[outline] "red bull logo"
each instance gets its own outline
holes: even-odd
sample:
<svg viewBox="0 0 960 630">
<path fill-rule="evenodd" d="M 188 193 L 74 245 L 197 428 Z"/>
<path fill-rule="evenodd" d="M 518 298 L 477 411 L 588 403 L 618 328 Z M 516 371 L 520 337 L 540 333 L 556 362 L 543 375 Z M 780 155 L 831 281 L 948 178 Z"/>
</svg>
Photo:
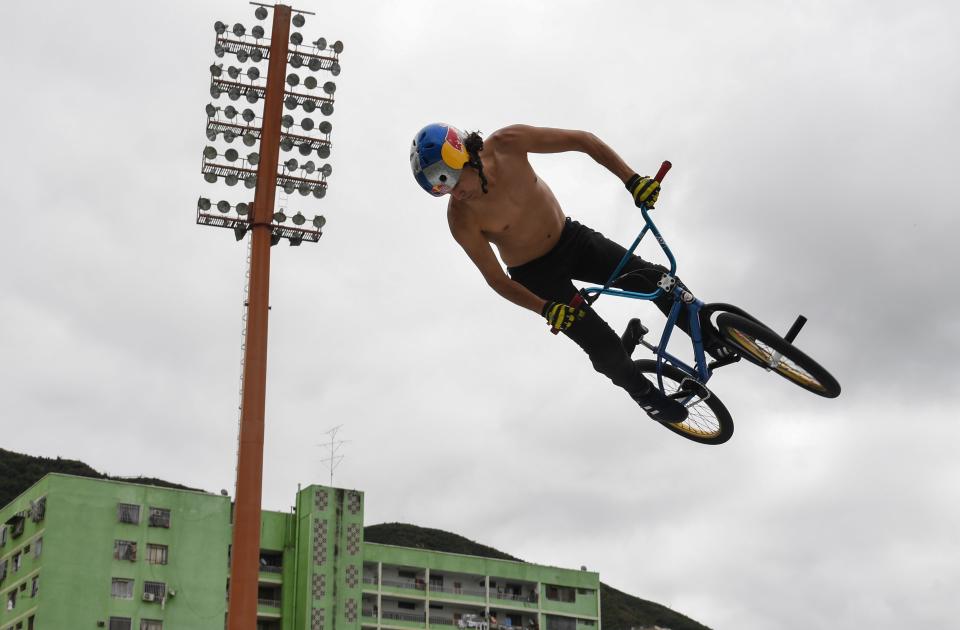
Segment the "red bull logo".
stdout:
<svg viewBox="0 0 960 630">
<path fill-rule="evenodd" d="M 450 144 L 456 151 L 461 151 L 463 147 L 458 133 L 454 128 L 448 126 L 446 137 L 446 142 Z"/>
</svg>

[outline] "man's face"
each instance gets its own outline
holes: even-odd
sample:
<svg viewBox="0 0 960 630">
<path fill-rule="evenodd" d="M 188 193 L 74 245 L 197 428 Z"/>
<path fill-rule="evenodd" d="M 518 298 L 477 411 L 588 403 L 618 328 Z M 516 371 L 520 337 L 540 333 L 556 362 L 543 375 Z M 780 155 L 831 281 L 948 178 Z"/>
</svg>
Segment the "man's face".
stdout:
<svg viewBox="0 0 960 630">
<path fill-rule="evenodd" d="M 461 173 L 459 180 L 450 193 L 457 201 L 473 199 L 481 193 L 481 183 L 477 170 L 469 166 L 465 165 Z"/>
</svg>

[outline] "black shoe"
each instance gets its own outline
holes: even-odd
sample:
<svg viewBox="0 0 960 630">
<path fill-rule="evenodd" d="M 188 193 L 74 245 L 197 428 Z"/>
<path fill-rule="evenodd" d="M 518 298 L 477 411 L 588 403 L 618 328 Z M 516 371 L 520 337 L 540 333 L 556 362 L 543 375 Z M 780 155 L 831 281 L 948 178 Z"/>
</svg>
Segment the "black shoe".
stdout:
<svg viewBox="0 0 960 630">
<path fill-rule="evenodd" d="M 715 341 L 712 343 L 705 343 L 704 349 L 710 357 L 717 361 L 725 361 L 735 356 L 736 352 L 728 346 L 719 341 Z"/>
<path fill-rule="evenodd" d="M 682 422 L 687 418 L 687 409 L 677 401 L 667 397 L 657 388 L 648 382 L 649 389 L 642 393 L 630 393 L 631 398 L 638 403 L 650 418 L 662 423 L 674 424 Z"/>
</svg>

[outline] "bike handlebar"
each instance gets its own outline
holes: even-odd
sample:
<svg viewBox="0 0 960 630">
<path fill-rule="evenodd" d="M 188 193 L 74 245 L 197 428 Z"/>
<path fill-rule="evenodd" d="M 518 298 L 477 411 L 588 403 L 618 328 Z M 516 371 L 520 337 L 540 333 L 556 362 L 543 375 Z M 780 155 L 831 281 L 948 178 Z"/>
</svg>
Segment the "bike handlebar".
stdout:
<svg viewBox="0 0 960 630">
<path fill-rule="evenodd" d="M 658 182 L 662 183 L 663 180 L 667 173 L 672 167 L 672 163 L 668 160 L 664 160 L 654 178 Z M 583 296 L 580 292 L 578 292 L 570 301 L 568 305 L 574 308 L 579 307 L 585 300 Z M 559 333 L 559 329 L 551 326 L 551 333 L 555 335 Z"/>
</svg>

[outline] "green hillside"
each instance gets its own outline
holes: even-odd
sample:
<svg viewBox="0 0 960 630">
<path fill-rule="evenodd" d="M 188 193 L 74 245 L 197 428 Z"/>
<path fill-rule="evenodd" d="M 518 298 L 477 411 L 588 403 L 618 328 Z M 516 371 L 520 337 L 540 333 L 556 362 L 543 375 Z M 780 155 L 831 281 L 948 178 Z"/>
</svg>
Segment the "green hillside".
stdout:
<svg viewBox="0 0 960 630">
<path fill-rule="evenodd" d="M 54 472 L 101 479 L 108 479 L 180 489 L 194 489 L 152 478 L 115 478 L 99 473 L 80 461 L 55 458 L 34 457 L 0 449 L 0 507 L 7 504 L 45 475 Z M 605 584 L 601 584 L 601 616 L 603 630 L 637 630 L 656 627 L 673 630 L 710 630 L 706 626 L 661 605 L 626 594 Z M 387 523 L 364 527 L 364 539 L 369 542 L 492 558 L 520 561 L 516 557 L 449 532 L 400 523 Z"/>
</svg>

